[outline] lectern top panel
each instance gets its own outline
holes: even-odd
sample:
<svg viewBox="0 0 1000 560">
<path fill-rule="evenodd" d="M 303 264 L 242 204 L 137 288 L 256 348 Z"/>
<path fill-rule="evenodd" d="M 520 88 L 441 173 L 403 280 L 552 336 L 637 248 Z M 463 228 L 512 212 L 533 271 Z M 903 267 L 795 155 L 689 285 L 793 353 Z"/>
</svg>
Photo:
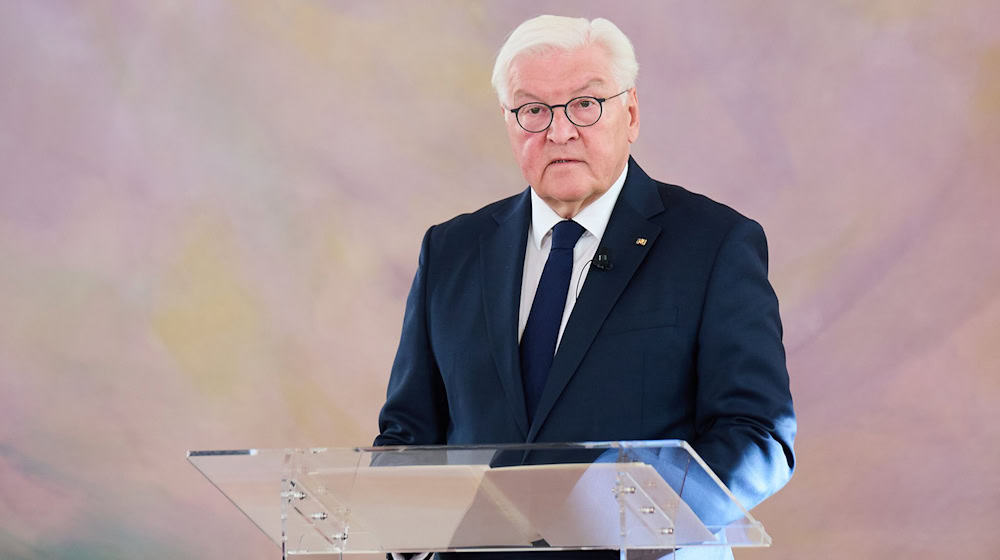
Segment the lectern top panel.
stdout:
<svg viewBox="0 0 1000 560">
<path fill-rule="evenodd" d="M 665 549 L 694 546 L 768 546 L 771 540 L 761 525 L 738 502 L 685 441 L 655 441 L 562 443 L 554 444 L 218 450 L 189 452 L 188 459 L 289 556 L 309 554 L 441 551 L 489 551 L 599 549 Z"/>
</svg>

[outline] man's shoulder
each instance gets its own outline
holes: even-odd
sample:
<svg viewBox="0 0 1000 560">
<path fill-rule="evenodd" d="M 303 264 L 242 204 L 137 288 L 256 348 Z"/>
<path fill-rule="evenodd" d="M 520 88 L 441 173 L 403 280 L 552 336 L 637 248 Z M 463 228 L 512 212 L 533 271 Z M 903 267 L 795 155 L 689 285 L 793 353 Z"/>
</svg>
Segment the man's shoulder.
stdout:
<svg viewBox="0 0 1000 560">
<path fill-rule="evenodd" d="M 643 211 L 637 206 L 650 206 L 651 198 L 656 198 L 664 211 L 650 218 L 654 220 L 664 220 L 686 222 L 710 228 L 727 228 L 737 223 L 751 220 L 731 207 L 702 194 L 690 190 L 680 185 L 664 182 L 650 177 L 638 164 L 634 159 L 630 159 L 629 176 L 626 183 L 636 189 L 628 197 L 637 210 Z M 654 196 L 649 193 L 650 189 L 656 192 Z"/>
<path fill-rule="evenodd" d="M 652 180 L 663 203 L 665 211 L 662 215 L 663 219 L 679 220 L 708 229 L 719 229 L 728 230 L 736 224 L 755 221 L 733 208 L 706 195 L 689 190 L 679 185 Z"/>
<path fill-rule="evenodd" d="M 526 190 L 509 197 L 496 201 L 471 212 L 460 214 L 448 220 L 435 225 L 431 229 L 436 237 L 468 236 L 494 229 L 498 224 L 512 218 L 519 210 L 524 212 L 524 205 L 528 204 L 528 196 Z"/>
</svg>

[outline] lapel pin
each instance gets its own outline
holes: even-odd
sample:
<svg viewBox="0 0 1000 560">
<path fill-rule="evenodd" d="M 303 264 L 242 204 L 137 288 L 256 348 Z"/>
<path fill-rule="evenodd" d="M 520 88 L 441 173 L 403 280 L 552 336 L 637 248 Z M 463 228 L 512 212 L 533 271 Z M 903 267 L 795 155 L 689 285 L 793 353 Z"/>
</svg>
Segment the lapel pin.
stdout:
<svg viewBox="0 0 1000 560">
<path fill-rule="evenodd" d="M 645 246 L 647 243 L 647 239 L 643 237 L 639 237 L 635 240 L 635 244 L 641 246 Z"/>
</svg>

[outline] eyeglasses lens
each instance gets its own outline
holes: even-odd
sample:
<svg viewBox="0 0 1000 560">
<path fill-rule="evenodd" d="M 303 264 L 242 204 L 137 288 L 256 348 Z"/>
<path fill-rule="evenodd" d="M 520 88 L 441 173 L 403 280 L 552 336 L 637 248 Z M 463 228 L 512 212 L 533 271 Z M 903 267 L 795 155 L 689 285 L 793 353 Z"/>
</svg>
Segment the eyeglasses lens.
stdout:
<svg viewBox="0 0 1000 560">
<path fill-rule="evenodd" d="M 595 98 L 586 97 L 574 99 L 567 107 L 567 114 L 570 120 L 578 126 L 589 126 L 595 124 L 601 115 L 601 105 Z"/>
<path fill-rule="evenodd" d="M 546 105 L 539 103 L 531 103 L 524 106 L 518 111 L 517 116 L 518 121 L 521 126 L 528 131 L 535 132 L 539 132 L 547 128 L 551 121 L 551 109 Z"/>
</svg>

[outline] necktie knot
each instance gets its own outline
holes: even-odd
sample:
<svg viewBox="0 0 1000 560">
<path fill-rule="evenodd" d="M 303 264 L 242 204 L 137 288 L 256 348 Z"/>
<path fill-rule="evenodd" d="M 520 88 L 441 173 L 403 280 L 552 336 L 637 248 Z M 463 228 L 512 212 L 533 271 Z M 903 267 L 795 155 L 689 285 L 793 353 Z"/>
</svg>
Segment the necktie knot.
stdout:
<svg viewBox="0 0 1000 560">
<path fill-rule="evenodd" d="M 581 236 L 584 231 L 584 227 L 572 220 L 564 220 L 557 223 L 553 228 L 552 243 L 552 249 L 572 249 Z"/>
</svg>

